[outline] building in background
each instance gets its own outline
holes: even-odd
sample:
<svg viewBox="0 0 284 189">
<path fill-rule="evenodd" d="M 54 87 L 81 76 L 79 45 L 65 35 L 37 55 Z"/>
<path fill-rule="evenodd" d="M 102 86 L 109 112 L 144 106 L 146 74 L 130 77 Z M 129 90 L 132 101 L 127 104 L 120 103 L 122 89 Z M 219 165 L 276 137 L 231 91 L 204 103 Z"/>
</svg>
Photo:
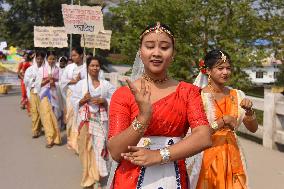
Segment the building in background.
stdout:
<svg viewBox="0 0 284 189">
<path fill-rule="evenodd" d="M 242 70 L 248 74 L 250 78 L 252 83 L 257 85 L 270 84 L 275 83 L 276 81 L 276 77 L 279 71 L 279 66 L 283 63 L 279 60 L 274 59 L 274 55 L 263 60 L 261 66 L 253 66 L 251 67 L 245 68 Z"/>
</svg>

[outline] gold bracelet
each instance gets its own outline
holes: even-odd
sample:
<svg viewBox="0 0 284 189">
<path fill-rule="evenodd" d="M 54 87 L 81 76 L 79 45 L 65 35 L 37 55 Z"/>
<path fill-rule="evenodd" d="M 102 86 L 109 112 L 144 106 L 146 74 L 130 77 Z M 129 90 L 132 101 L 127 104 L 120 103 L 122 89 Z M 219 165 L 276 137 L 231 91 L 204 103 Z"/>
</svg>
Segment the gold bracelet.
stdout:
<svg viewBox="0 0 284 189">
<path fill-rule="evenodd" d="M 135 118 L 131 125 L 132 125 L 133 129 L 138 132 L 140 133 L 144 133 L 145 130 L 147 126 L 147 124 L 142 124 L 135 116 Z"/>
<path fill-rule="evenodd" d="M 212 121 L 211 128 L 214 130 L 218 130 L 218 124 L 215 120 L 213 123 Z"/>
<path fill-rule="evenodd" d="M 169 147 L 165 147 L 165 148 L 160 149 L 160 154 L 162 159 L 161 164 L 165 164 L 170 162 L 170 154 Z"/>
</svg>

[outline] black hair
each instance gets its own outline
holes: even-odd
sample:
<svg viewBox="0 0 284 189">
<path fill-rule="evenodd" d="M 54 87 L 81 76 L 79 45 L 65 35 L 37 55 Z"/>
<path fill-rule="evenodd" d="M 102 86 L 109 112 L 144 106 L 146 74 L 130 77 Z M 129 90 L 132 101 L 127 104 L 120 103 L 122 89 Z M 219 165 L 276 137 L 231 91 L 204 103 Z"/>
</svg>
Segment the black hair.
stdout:
<svg viewBox="0 0 284 189">
<path fill-rule="evenodd" d="M 55 56 L 56 58 L 56 54 L 55 51 L 48 51 L 47 54 L 46 58 L 47 56 L 47 58 L 51 55 Z"/>
<path fill-rule="evenodd" d="M 71 50 L 74 51 L 80 55 L 82 55 L 84 51 L 83 52 L 83 48 L 79 47 L 75 47 Z"/>
<path fill-rule="evenodd" d="M 160 26 L 164 28 L 169 31 L 171 35 L 170 36 L 167 32 L 167 34 L 171 39 L 174 46 L 175 44 L 174 34 L 173 32 L 168 25 L 161 23 L 160 22 Z M 153 23 L 155 24 L 151 24 L 146 27 L 141 33 L 140 36 L 141 36 L 140 39 L 140 46 L 142 43 L 143 39 L 145 35 L 143 36 L 142 36 L 145 31 L 148 30 L 149 30 L 156 27 L 157 25 L 157 23 Z"/>
<path fill-rule="evenodd" d="M 91 57 L 86 60 L 87 66 L 87 70 L 90 64 L 93 60 L 97 60 L 101 68 L 101 65 L 102 67 L 101 61 L 99 57 L 95 55 L 96 56 Z"/>
<path fill-rule="evenodd" d="M 91 52 L 87 52 L 89 53 L 85 54 L 93 57 L 93 53 Z"/>
<path fill-rule="evenodd" d="M 26 50 L 23 54 L 23 58 L 26 54 L 27 56 L 27 61 L 31 61 L 32 60 L 31 55 L 31 53 L 27 51 Z"/>
<path fill-rule="evenodd" d="M 46 54 L 44 51 L 36 51 L 36 57 L 40 57 L 39 56 L 43 58 L 45 58 Z"/>
<path fill-rule="evenodd" d="M 210 69 L 212 69 L 218 62 L 219 64 L 221 59 L 222 61 L 222 52 L 226 57 L 226 61 L 231 65 L 232 63 L 230 57 L 228 53 L 222 50 L 217 49 L 213 49 L 215 50 L 212 50 L 205 55 L 204 62 L 206 67 Z"/>
</svg>

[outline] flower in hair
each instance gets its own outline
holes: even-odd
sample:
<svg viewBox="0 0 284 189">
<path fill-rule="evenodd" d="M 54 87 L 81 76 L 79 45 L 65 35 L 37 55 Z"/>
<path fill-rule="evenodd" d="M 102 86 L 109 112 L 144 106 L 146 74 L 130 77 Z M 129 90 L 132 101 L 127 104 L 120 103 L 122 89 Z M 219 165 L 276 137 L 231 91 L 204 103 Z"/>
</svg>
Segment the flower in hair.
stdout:
<svg viewBox="0 0 284 189">
<path fill-rule="evenodd" d="M 227 58 L 225 54 L 224 56 L 224 54 L 221 50 L 220 52 L 221 54 L 221 58 L 223 62 L 226 62 Z"/>
<path fill-rule="evenodd" d="M 199 65 L 199 70 L 200 70 L 202 74 L 206 74 L 207 73 L 206 66 L 204 62 L 204 60 L 200 60 Z"/>
</svg>

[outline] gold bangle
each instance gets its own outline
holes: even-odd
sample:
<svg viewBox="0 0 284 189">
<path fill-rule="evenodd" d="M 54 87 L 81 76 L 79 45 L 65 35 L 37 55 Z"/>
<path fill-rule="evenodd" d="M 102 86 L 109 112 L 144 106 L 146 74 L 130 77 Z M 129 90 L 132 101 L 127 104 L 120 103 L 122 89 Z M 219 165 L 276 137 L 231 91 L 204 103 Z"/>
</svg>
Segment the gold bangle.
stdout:
<svg viewBox="0 0 284 189">
<path fill-rule="evenodd" d="M 162 159 L 161 164 L 165 164 L 170 162 L 170 154 L 169 147 L 165 147 L 165 148 L 160 149 L 160 152 L 159 150 Z"/>
<path fill-rule="evenodd" d="M 133 129 L 138 132 L 140 133 L 144 133 L 145 130 L 147 126 L 147 124 L 142 124 L 135 116 L 135 118 L 131 125 L 132 125 Z"/>
</svg>

